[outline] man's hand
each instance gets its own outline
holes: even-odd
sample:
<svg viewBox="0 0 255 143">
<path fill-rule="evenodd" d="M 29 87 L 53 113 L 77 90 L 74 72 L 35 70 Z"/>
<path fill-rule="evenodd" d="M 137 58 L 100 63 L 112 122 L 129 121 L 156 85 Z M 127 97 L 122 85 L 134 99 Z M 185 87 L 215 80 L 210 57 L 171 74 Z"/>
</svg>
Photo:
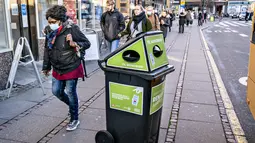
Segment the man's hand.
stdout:
<svg viewBox="0 0 255 143">
<path fill-rule="evenodd" d="M 49 75 L 50 70 L 44 70 L 42 71 L 45 76 L 48 77 Z"/>
</svg>

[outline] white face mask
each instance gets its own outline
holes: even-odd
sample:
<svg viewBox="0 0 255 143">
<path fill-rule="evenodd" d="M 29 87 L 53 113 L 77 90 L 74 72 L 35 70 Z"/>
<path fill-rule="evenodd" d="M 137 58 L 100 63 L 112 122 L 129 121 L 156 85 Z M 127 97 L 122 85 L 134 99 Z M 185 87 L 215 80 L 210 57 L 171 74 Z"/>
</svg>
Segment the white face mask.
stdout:
<svg viewBox="0 0 255 143">
<path fill-rule="evenodd" d="M 152 13 L 153 12 L 149 11 L 148 10 L 147 15 L 151 16 L 149 15 L 152 15 Z"/>
<path fill-rule="evenodd" d="M 53 30 L 57 30 L 59 28 L 59 24 L 57 23 L 55 24 L 50 24 L 50 28 Z"/>
</svg>

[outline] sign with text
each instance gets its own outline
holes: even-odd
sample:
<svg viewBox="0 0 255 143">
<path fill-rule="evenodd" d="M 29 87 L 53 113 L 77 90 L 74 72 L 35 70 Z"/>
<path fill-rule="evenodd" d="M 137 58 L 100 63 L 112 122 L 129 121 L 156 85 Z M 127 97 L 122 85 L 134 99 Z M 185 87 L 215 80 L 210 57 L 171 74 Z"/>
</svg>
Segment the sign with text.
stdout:
<svg viewBox="0 0 255 143">
<path fill-rule="evenodd" d="M 109 84 L 110 108 L 118 110 L 135 114 L 139 115 L 143 115 L 143 95 L 144 91 L 143 87 L 140 87 L 122 84 L 111 82 Z"/>
<path fill-rule="evenodd" d="M 152 87 L 151 96 L 150 112 L 150 115 L 158 111 L 162 106 L 163 105 L 164 93 L 165 82 L 162 82 L 162 83 L 154 87 Z"/>
</svg>

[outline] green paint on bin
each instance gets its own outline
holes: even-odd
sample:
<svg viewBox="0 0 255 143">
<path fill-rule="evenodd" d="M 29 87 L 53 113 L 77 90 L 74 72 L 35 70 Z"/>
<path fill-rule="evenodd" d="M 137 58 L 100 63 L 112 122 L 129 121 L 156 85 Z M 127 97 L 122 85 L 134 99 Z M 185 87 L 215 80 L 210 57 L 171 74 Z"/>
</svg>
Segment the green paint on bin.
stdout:
<svg viewBox="0 0 255 143">
<path fill-rule="evenodd" d="M 109 92 L 110 108 L 118 110 L 135 114 L 139 115 L 143 115 L 143 97 L 144 91 L 143 87 L 132 86 L 130 85 L 122 84 L 111 82 L 109 82 Z"/>
<path fill-rule="evenodd" d="M 139 71 L 149 71 L 147 62 L 146 55 L 143 42 L 143 39 L 140 39 L 127 47 L 107 60 L 107 66 L 120 68 L 127 69 L 131 69 Z M 123 56 L 124 52 L 129 51 L 127 50 L 132 51 L 136 51 L 139 55 L 140 56 L 138 61 L 132 62 L 127 61 L 123 59 Z"/>
<path fill-rule="evenodd" d="M 169 64 L 166 52 L 164 41 L 163 34 L 157 34 L 155 35 L 146 36 L 145 38 L 148 58 L 149 59 L 149 63 L 151 71 L 153 71 L 161 67 Z M 154 50 L 152 49 L 157 48 L 163 53 L 159 56 L 160 57 L 155 56 Z"/>
<path fill-rule="evenodd" d="M 159 110 L 163 105 L 164 96 L 164 92 L 165 82 L 162 82 L 162 83 L 156 86 L 152 87 L 151 96 L 150 112 L 150 116 L 151 115 Z"/>
</svg>

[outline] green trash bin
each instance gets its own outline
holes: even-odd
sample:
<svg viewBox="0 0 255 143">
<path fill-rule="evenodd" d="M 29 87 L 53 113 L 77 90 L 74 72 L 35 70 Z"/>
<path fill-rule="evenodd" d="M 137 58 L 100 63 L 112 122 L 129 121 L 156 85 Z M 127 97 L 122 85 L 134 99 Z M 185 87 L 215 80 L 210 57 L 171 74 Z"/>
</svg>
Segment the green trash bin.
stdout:
<svg viewBox="0 0 255 143">
<path fill-rule="evenodd" d="M 107 131 L 99 131 L 95 136 L 96 143 L 157 143 L 158 141 L 161 117 L 164 94 L 165 80 L 166 75 L 174 71 L 174 67 L 169 65 L 164 44 L 163 32 L 158 31 L 144 33 L 136 38 L 131 40 L 104 59 L 98 61 L 101 68 L 105 73 L 106 107 L 106 117 Z"/>
</svg>

